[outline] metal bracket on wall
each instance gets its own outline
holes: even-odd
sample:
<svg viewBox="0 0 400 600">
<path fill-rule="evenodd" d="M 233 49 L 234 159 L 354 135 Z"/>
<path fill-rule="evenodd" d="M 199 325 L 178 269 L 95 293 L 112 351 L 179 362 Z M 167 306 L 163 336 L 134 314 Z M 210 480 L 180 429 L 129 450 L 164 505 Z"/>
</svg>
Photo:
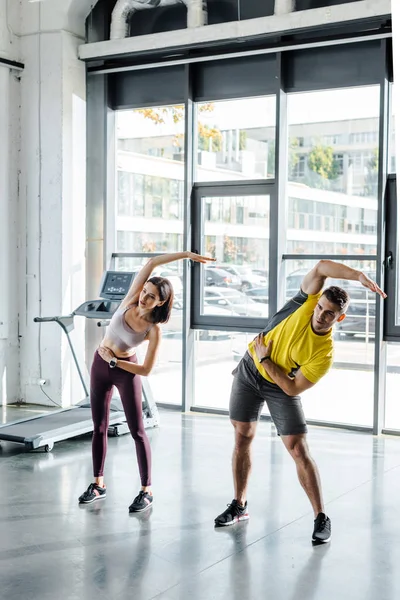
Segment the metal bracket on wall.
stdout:
<svg viewBox="0 0 400 600">
<path fill-rule="evenodd" d="M 14 70 L 23 71 L 25 67 L 26 66 L 22 63 L 14 61 L 1 57 L 0 58 L 0 66 L 3 66 Z"/>
</svg>

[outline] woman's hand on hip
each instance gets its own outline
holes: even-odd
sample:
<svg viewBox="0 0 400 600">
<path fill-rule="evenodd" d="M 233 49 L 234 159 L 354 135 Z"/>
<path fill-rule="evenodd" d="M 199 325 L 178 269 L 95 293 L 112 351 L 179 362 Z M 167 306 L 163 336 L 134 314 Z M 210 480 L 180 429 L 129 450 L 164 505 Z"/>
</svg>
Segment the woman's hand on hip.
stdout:
<svg viewBox="0 0 400 600">
<path fill-rule="evenodd" d="M 109 363 L 111 359 L 115 357 L 115 356 L 112 351 L 107 348 L 103 346 L 99 346 L 98 350 L 98 354 L 100 355 L 102 359 L 108 363 Z"/>
</svg>

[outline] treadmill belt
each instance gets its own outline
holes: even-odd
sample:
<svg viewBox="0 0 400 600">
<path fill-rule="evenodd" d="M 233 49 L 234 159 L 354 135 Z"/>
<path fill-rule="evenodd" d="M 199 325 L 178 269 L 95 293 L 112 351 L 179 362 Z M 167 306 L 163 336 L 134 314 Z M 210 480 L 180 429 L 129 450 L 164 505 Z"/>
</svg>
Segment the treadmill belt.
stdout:
<svg viewBox="0 0 400 600">
<path fill-rule="evenodd" d="M 49 413 L 42 417 L 39 417 L 0 427 L 0 439 L 2 431 L 7 435 L 12 435 L 17 437 L 30 438 L 42 433 L 46 433 L 76 424 L 80 424 L 84 421 L 91 420 L 91 410 L 86 408 L 77 408 L 53 414 Z"/>
</svg>

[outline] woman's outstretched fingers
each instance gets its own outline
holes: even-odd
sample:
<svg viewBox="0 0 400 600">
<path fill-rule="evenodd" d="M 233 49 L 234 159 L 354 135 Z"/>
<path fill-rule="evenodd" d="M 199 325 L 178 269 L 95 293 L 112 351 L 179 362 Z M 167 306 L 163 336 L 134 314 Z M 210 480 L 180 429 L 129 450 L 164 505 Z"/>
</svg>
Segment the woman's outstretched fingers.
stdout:
<svg viewBox="0 0 400 600">
<path fill-rule="evenodd" d="M 188 258 L 196 262 L 206 263 L 210 262 L 214 262 L 217 260 L 214 258 L 205 256 L 197 254 L 198 253 L 188 252 Z"/>
</svg>

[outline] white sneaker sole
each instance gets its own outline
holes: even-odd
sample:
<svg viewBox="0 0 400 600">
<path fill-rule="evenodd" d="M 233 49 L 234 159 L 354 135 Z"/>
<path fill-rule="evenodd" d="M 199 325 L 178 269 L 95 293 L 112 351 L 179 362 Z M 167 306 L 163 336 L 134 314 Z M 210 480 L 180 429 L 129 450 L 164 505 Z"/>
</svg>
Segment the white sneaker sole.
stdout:
<svg viewBox="0 0 400 600">
<path fill-rule="evenodd" d="M 312 537 L 312 541 L 315 542 L 323 543 L 327 543 L 331 541 L 331 535 L 328 539 L 322 540 L 318 538 Z"/>
<path fill-rule="evenodd" d="M 102 494 L 102 495 L 97 496 L 94 498 L 90 500 L 79 500 L 79 504 L 89 504 L 101 499 L 104 499 L 106 496 L 106 494 Z"/>
<path fill-rule="evenodd" d="M 140 513 L 145 511 L 151 508 L 153 504 L 153 502 L 152 502 L 148 504 L 148 505 L 141 509 L 137 510 L 131 510 L 130 508 L 128 509 L 130 514 Z"/>
<path fill-rule="evenodd" d="M 235 524 L 241 521 L 244 521 L 249 519 L 249 515 L 247 514 L 239 517 L 235 517 L 232 521 L 224 523 L 220 523 L 216 521 L 215 520 L 215 525 L 218 527 L 222 526 L 222 527 L 226 526 L 230 526 Z"/>
</svg>

